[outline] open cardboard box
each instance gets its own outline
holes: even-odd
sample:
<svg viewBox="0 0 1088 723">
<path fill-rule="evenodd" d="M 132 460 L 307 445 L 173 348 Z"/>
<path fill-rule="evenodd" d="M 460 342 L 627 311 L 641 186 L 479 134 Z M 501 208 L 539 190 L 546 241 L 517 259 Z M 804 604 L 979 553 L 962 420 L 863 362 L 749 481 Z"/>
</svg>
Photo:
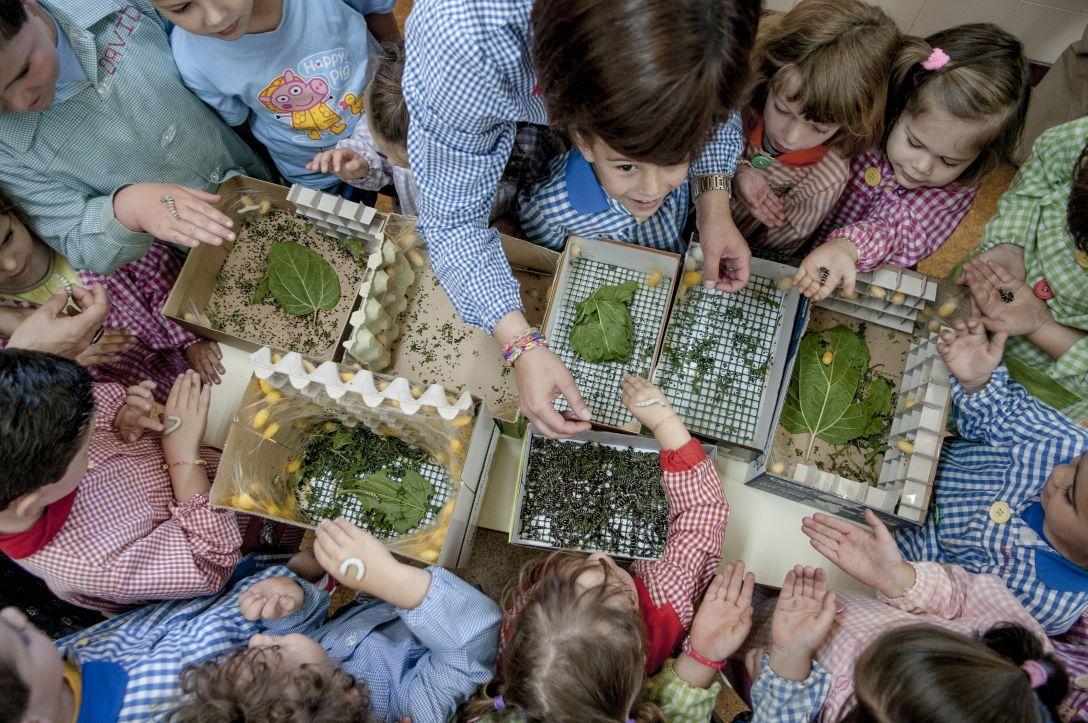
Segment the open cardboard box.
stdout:
<svg viewBox="0 0 1088 723">
<path fill-rule="evenodd" d="M 451 394 L 437 385 L 428 386 L 326 362 L 315 368 L 294 352 L 283 356 L 264 347 L 250 358 L 254 371 L 229 431 L 210 497 L 211 504 L 313 529 L 299 514 L 297 500 L 286 481 L 288 465 L 299 458 L 310 425 L 295 425 L 286 415 L 274 434 L 266 436 L 267 425 L 255 431 L 252 420 L 263 409 L 289 408 L 302 419 L 335 419 L 345 426 L 360 423 L 381 434 L 390 434 L 428 451 L 446 473 L 450 488 L 440 511 L 417 531 L 385 541 L 394 552 L 424 562 L 456 567 L 467 563 L 490 472 L 491 459 L 498 441 L 498 430 L 484 403 L 465 392 L 451 402 Z M 278 397 L 268 404 L 269 387 Z"/>
</svg>

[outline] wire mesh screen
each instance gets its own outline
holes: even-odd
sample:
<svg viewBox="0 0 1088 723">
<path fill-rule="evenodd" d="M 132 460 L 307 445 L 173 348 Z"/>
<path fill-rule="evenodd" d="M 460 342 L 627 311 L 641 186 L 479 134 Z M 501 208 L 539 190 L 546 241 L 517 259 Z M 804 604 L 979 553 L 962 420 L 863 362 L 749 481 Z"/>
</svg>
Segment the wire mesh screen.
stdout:
<svg viewBox="0 0 1088 723">
<path fill-rule="evenodd" d="M 534 435 L 529 439 L 528 460 L 520 488 L 516 517 L 518 529 L 513 541 L 536 546 L 577 550 L 587 552 L 602 551 L 618 557 L 656 559 L 663 554 L 668 524 L 668 505 L 663 493 L 659 454 L 656 450 L 644 450 L 576 440 L 550 440 Z"/>
<path fill-rule="evenodd" d="M 757 433 L 766 378 L 772 363 L 784 296 L 772 279 L 752 274 L 749 284 L 739 292 L 729 294 L 695 285 L 673 306 L 656 372 L 656 379 L 673 407 L 691 431 L 710 437 L 742 444 L 752 444 Z"/>
<path fill-rule="evenodd" d="M 650 369 L 668 299 L 672 279 L 664 278 L 654 288 L 644 284 L 646 275 L 640 272 L 583 258 L 573 260 L 566 289 L 567 303 L 555 313 L 555 325 L 549 334 L 549 345 L 570 371 L 589 407 L 595 422 L 621 428 L 633 422 L 633 418 L 620 401 L 620 381 L 625 373 L 646 377 Z M 629 308 L 634 326 L 633 353 L 626 363 L 615 362 L 590 363 L 577 354 L 570 345 L 569 336 L 574 321 L 576 304 L 588 297 L 601 286 L 620 284 L 632 280 L 640 283 Z M 555 408 L 561 411 L 571 408 L 564 397 L 558 397 L 555 403 Z"/>
<path fill-rule="evenodd" d="M 380 538 L 409 534 L 426 526 L 433 521 L 443 506 L 451 497 L 452 487 L 448 472 L 432 460 L 421 465 L 406 464 L 404 460 L 398 460 L 387 467 L 391 479 L 403 479 L 404 471 L 414 469 L 434 487 L 427 511 L 419 524 L 407 532 L 394 535 L 387 530 L 373 529 L 368 523 L 369 518 L 363 500 L 356 494 L 341 494 L 341 487 L 331 471 L 309 477 L 305 490 L 299 490 L 299 509 L 312 519 L 314 525 L 325 519 L 332 519 L 341 515 L 360 527 Z M 370 474 L 380 471 L 376 468 L 366 472 Z"/>
</svg>

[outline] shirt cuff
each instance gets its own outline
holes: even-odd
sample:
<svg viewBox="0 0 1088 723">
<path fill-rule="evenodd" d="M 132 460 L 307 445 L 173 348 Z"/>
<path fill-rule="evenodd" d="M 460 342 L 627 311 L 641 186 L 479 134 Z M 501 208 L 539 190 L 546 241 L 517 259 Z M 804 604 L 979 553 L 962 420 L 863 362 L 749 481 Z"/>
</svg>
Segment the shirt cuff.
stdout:
<svg viewBox="0 0 1088 723">
<path fill-rule="evenodd" d="M 121 186 L 110 195 L 108 201 L 102 204 L 100 219 L 104 233 L 120 247 L 140 250 L 130 258 L 126 255 L 120 253 L 119 258 L 125 258 L 118 266 L 140 257 L 146 253 L 154 239 L 152 235 L 147 233 L 131 231 L 118 220 L 115 213 L 114 206 L 117 194 L 128 186 Z"/>
<path fill-rule="evenodd" d="M 976 413 L 988 410 L 995 402 L 995 398 L 1004 393 L 1008 383 L 1008 372 L 1006 367 L 1002 362 L 992 373 L 990 378 L 985 387 L 972 394 L 967 394 L 959 380 L 954 375 L 950 375 L 952 394 L 955 405 L 961 408 L 962 412 L 967 414 Z"/>
<path fill-rule="evenodd" d="M 666 472 L 682 472 L 692 469 L 708 456 L 698 439 L 692 438 L 680 448 L 673 450 L 662 450 L 660 456 L 661 469 Z"/>
<path fill-rule="evenodd" d="M 918 563 L 911 561 L 907 561 L 915 571 L 915 580 L 913 584 L 899 595 L 895 597 L 890 597 L 878 592 L 877 596 L 880 601 L 886 604 L 908 612 L 919 607 L 916 603 L 916 599 L 919 593 L 928 587 L 923 579 L 926 574 L 924 565 L 934 563 Z"/>
</svg>

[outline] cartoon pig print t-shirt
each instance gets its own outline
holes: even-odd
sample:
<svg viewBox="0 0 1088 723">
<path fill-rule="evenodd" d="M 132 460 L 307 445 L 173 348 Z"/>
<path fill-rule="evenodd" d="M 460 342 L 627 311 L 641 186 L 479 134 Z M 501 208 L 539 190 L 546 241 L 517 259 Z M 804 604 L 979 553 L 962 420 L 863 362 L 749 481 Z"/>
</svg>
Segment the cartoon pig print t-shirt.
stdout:
<svg viewBox="0 0 1088 723">
<path fill-rule="evenodd" d="M 291 182 L 318 189 L 328 189 L 340 183 L 335 176 L 307 171 L 304 167 L 318 151 L 334 147 L 337 141 L 349 137 L 363 109 L 363 94 L 374 70 L 368 59 L 378 53 L 377 41 L 368 33 L 363 16 L 340 0 L 284 0 L 281 24 L 271 32 L 246 35 L 232 42 L 209 36 L 194 35 L 175 27 L 170 38 L 174 57 L 185 84 L 233 127 L 248 122 L 255 136 L 266 145 L 282 175 Z"/>
</svg>

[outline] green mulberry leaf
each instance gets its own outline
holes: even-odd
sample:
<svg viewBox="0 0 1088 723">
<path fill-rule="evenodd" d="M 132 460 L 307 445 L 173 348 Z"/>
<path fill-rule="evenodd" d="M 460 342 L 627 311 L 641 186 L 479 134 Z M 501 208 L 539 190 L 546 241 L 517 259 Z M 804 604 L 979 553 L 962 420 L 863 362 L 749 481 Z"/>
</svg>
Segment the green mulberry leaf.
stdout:
<svg viewBox="0 0 1088 723">
<path fill-rule="evenodd" d="M 582 301 L 576 304 L 574 321 L 569 338 L 572 348 L 590 363 L 600 363 L 609 361 L 626 362 L 632 354 L 634 331 L 633 322 L 628 308 L 639 285 L 637 281 L 632 280 L 618 285 L 603 285 Z"/>
<path fill-rule="evenodd" d="M 333 309 L 340 300 L 341 292 L 339 277 L 331 265 L 315 252 L 297 243 L 272 243 L 269 254 L 268 288 L 286 313 L 302 317 L 321 309 Z"/>
<path fill-rule="evenodd" d="M 402 481 L 394 480 L 390 475 L 392 468 L 385 468 L 376 472 L 342 484 L 340 494 L 350 494 L 356 497 L 365 509 L 378 512 L 396 533 L 404 533 L 420 524 L 428 510 L 430 498 L 433 494 L 433 486 L 415 469 L 404 469 Z"/>
</svg>

